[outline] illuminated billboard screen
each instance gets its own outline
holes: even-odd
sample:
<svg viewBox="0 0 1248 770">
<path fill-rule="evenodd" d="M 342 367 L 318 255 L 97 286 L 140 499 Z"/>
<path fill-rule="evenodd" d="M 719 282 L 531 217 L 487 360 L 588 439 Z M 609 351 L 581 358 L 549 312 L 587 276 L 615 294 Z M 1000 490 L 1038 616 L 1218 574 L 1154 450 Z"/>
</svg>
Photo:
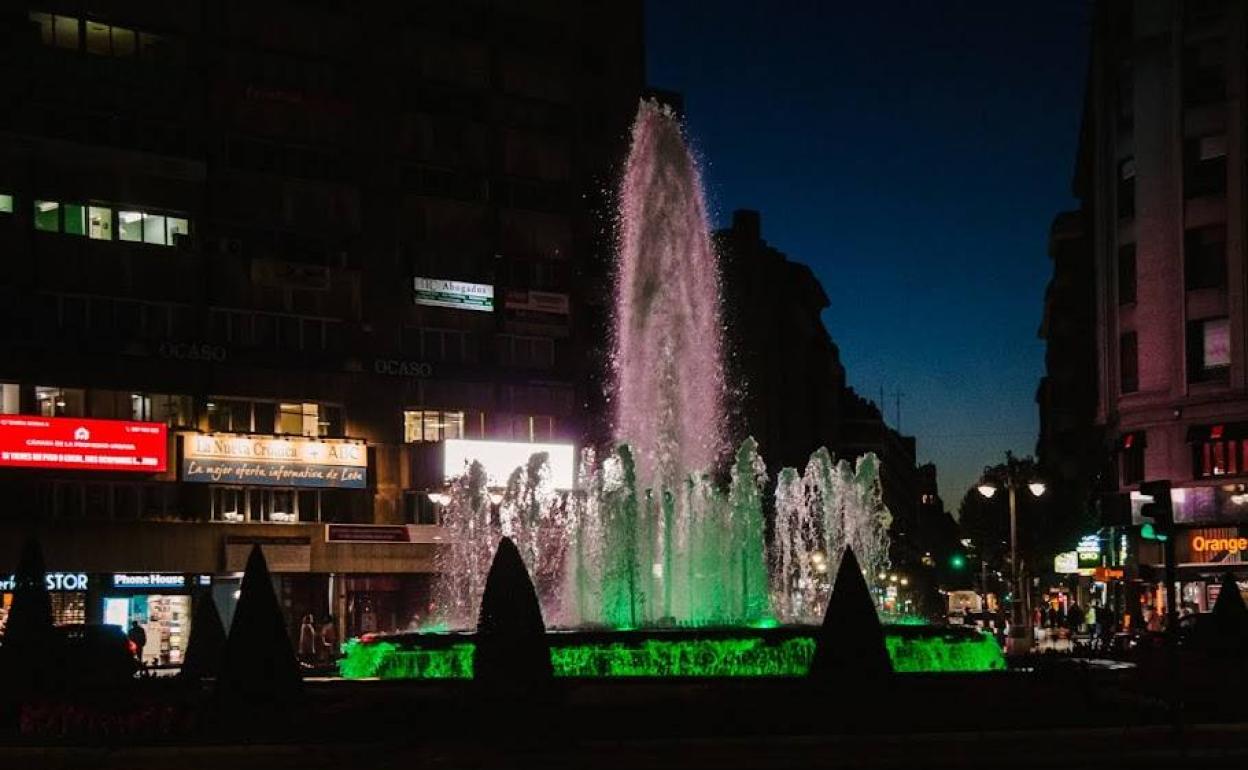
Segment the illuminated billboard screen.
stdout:
<svg viewBox="0 0 1248 770">
<path fill-rule="evenodd" d="M 165 471 L 167 466 L 167 427 L 161 423 L 75 418 L 8 415 L 0 417 L 0 466 L 14 467 L 143 472 L 148 473 Z"/>
<path fill-rule="evenodd" d="M 463 475 L 472 461 L 479 461 L 485 469 L 489 487 L 500 487 L 505 485 L 509 476 L 515 469 L 526 465 L 533 454 L 546 453 L 549 457 L 552 486 L 556 489 L 572 489 L 574 476 L 574 449 L 572 444 L 557 444 L 454 439 L 445 441 L 444 475 L 447 480 Z"/>
</svg>

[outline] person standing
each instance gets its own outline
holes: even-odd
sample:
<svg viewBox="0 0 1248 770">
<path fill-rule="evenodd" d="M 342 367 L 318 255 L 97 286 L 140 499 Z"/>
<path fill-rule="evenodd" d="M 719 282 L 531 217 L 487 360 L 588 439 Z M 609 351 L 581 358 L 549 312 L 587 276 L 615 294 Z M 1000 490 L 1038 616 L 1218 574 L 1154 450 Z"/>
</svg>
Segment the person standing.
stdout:
<svg viewBox="0 0 1248 770">
<path fill-rule="evenodd" d="M 338 655 L 338 634 L 335 617 L 329 614 L 323 622 L 321 630 L 321 645 L 320 654 L 323 661 L 331 662 L 337 659 Z"/>
<path fill-rule="evenodd" d="M 317 633 L 314 623 L 313 615 L 309 613 L 303 617 L 299 631 L 298 644 L 298 658 L 307 665 L 315 662 L 317 657 Z"/>
<path fill-rule="evenodd" d="M 134 655 L 141 663 L 143 660 L 144 649 L 147 642 L 147 635 L 145 629 L 136 621 L 131 622 L 127 637 L 134 647 Z"/>
</svg>

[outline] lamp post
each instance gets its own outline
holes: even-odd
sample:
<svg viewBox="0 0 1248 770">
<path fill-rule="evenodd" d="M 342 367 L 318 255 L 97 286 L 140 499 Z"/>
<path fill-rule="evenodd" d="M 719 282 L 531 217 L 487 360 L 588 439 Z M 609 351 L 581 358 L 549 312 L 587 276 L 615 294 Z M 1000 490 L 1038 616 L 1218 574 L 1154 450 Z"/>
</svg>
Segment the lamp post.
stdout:
<svg viewBox="0 0 1248 770">
<path fill-rule="evenodd" d="M 1006 465 L 1005 486 L 1008 496 L 1010 531 L 1010 555 L 1012 591 L 1009 640 L 1007 646 L 1007 652 L 1022 654 L 1030 650 L 1032 638 L 1030 618 L 1024 610 L 1023 600 L 1028 595 L 1021 571 L 1018 566 L 1018 549 L 1017 496 L 1019 487 L 1025 485 L 1034 498 L 1042 496 L 1046 490 L 1045 484 L 1037 479 L 1020 479 L 1012 457 Z M 992 481 L 986 480 L 977 486 L 978 491 L 985 499 L 991 499 L 997 491 L 997 486 Z"/>
</svg>

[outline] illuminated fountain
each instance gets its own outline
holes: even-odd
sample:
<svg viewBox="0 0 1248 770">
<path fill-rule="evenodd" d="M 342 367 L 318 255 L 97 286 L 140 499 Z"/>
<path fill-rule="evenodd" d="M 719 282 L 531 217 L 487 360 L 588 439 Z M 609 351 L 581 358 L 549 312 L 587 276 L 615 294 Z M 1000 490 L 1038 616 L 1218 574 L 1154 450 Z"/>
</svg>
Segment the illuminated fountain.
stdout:
<svg viewBox="0 0 1248 770">
<path fill-rule="evenodd" d="M 441 629 L 474 630 L 485 577 L 500 537 L 511 537 L 534 582 L 547 626 L 565 631 L 550 642 L 555 673 L 568 676 L 631 675 L 788 675 L 804 672 L 813 649 L 810 625 L 821 620 L 843 550 L 852 546 L 869 582 L 887 567 L 889 514 L 882 501 L 876 456 L 837 462 L 825 448 L 814 453 L 803 472 L 787 467 L 777 475 L 770 543 L 765 536 L 766 467 L 754 439 L 746 439 L 729 459 L 725 454 L 719 271 L 711 240 L 698 169 L 671 110 L 643 101 L 633 127 L 631 149 L 620 187 L 613 366 L 616 443 L 603 457 L 586 448 L 572 484 L 555 484 L 546 452 L 518 462 L 505 483 L 491 482 L 482 463 L 467 460 L 447 491 L 433 619 Z M 471 676 L 473 641 L 467 634 L 412 634 L 348 645 L 344 675 L 446 678 Z M 945 649 L 937 635 L 893 627 L 885 637 L 896 669 L 978 669 L 998 662 L 975 635 Z M 730 459 L 726 489 L 711 478 Z"/>
</svg>

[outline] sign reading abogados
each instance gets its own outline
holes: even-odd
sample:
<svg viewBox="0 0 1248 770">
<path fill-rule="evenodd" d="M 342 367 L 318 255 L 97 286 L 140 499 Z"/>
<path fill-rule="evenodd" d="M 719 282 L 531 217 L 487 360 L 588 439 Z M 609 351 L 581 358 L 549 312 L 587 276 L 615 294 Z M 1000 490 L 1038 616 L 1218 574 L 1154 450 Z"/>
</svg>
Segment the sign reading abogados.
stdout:
<svg viewBox="0 0 1248 770">
<path fill-rule="evenodd" d="M 288 438 L 243 436 L 230 434 L 183 435 L 182 480 L 190 482 L 302 487 L 363 488 L 367 486 L 367 446 L 361 443 L 293 437 Z"/>
<path fill-rule="evenodd" d="M 494 286 L 450 280 L 414 277 L 414 304 L 491 312 L 494 308 Z"/>
</svg>

